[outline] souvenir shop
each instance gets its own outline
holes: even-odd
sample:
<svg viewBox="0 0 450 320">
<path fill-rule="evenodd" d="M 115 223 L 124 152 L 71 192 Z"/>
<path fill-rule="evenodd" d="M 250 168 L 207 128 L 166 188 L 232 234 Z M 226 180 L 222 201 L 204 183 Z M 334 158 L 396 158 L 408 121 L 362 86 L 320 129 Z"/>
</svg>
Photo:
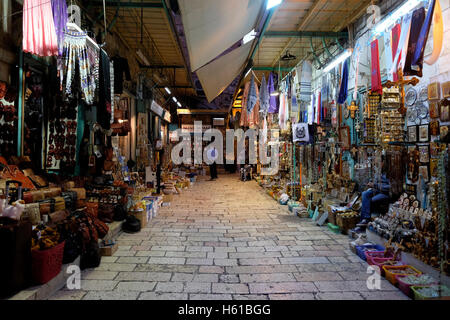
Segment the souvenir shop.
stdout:
<svg viewBox="0 0 450 320">
<path fill-rule="evenodd" d="M 120 40 L 99 34 L 96 40 L 93 27 L 81 29 L 79 18 L 87 25 L 77 6 L 67 7 L 66 0 L 56 1 L 44 1 L 35 7 L 32 1 L 24 1 L 23 7 L 14 1 L 7 1 L 12 7 L 6 9 L 12 12 L 21 11 L 23 15 L 12 15 L 2 22 L 0 67 L 0 249 L 2 262 L 0 268 L 0 295 L 3 299 L 29 287 L 47 283 L 60 274 L 62 266 L 69 263 L 79 265 L 81 269 L 98 267 L 102 256 L 110 256 L 119 248 L 115 240 L 119 232 L 139 232 L 158 212 L 160 206 L 171 201 L 169 196 L 189 186 L 190 180 L 168 171 L 170 148 L 168 137 L 171 114 L 152 96 L 147 79 L 138 72 L 139 68 L 120 44 Z M 67 18 L 70 10 L 78 11 L 78 18 Z M 23 27 L 23 37 L 14 32 L 14 28 Z M 38 20 L 43 22 L 42 29 L 35 26 Z"/>
<path fill-rule="evenodd" d="M 261 129 L 266 140 L 279 147 L 279 169 L 276 175 L 263 175 L 261 163 L 255 167 L 255 179 L 267 193 L 282 205 L 286 205 L 291 213 L 337 233 L 349 234 L 350 249 L 372 265 L 379 267 L 381 274 L 411 297 L 449 296 L 450 252 L 448 244 L 450 226 L 449 213 L 450 170 L 448 165 L 450 137 L 449 133 L 450 71 L 448 65 L 450 33 L 444 17 L 450 9 L 441 7 L 442 0 L 419 4 L 415 1 L 407 1 L 374 27 L 366 26 L 363 18 L 346 43 L 337 41 L 328 51 L 340 52 L 327 61 L 327 52 L 320 56 L 313 54 L 290 70 L 283 72 L 281 67 L 269 74 L 252 72 L 234 104 L 233 114 L 240 113 L 240 127 Z M 424 289 L 411 287 L 438 283 L 442 285 Z"/>
</svg>

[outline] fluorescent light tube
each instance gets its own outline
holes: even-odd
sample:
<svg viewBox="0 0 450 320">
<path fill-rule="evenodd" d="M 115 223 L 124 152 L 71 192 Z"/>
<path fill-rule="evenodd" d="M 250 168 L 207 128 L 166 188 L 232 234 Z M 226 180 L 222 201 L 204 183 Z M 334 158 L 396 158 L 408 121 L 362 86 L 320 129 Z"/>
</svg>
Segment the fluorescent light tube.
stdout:
<svg viewBox="0 0 450 320">
<path fill-rule="evenodd" d="M 283 0 L 268 0 L 266 9 L 268 10 L 282 3 Z"/>
<path fill-rule="evenodd" d="M 250 68 L 246 73 L 244 77 L 245 78 L 248 76 L 252 69 Z"/>
<path fill-rule="evenodd" d="M 350 48 L 345 51 L 337 57 L 323 69 L 323 72 L 326 73 L 333 69 L 334 68 L 338 65 L 343 62 L 349 57 L 352 55 L 353 51 L 354 50 Z"/>
<path fill-rule="evenodd" d="M 177 102 L 178 107 L 180 107 L 181 109 L 182 106 L 180 102 Z"/>
<path fill-rule="evenodd" d="M 387 16 L 384 20 L 377 25 L 374 30 L 374 33 L 377 34 L 381 33 L 385 31 L 394 24 L 399 19 L 405 15 L 413 11 L 414 8 L 424 1 L 425 0 L 408 0 L 401 6 L 393 12 Z"/>
<path fill-rule="evenodd" d="M 165 87 L 165 91 L 170 95 L 171 93 L 170 89 L 167 87 Z"/>
<path fill-rule="evenodd" d="M 179 102 L 178 101 L 176 97 L 174 97 L 172 98 L 175 103 Z"/>
<path fill-rule="evenodd" d="M 256 33 L 254 29 L 251 31 L 243 37 L 243 43 L 244 45 L 249 42 L 255 39 L 257 33 Z"/>
</svg>

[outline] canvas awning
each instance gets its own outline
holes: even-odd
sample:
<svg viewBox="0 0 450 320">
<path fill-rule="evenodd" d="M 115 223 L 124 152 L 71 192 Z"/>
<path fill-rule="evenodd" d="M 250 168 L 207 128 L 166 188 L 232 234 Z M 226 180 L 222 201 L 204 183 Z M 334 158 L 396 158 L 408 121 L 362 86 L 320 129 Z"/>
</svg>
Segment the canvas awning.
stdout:
<svg viewBox="0 0 450 320">
<path fill-rule="evenodd" d="M 266 2 L 263 0 L 178 0 L 186 37 L 192 71 L 195 71 L 208 63 L 220 55 L 254 29 L 262 6 Z"/>
</svg>

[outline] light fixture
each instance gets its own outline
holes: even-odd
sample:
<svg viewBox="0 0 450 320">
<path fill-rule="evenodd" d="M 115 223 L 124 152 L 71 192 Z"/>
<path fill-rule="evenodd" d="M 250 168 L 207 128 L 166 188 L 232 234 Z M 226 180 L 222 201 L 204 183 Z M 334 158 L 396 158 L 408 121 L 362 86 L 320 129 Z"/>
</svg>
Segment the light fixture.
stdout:
<svg viewBox="0 0 450 320">
<path fill-rule="evenodd" d="M 177 102 L 178 107 L 180 107 L 181 109 L 182 106 L 180 102 Z"/>
<path fill-rule="evenodd" d="M 250 68 L 246 73 L 244 77 L 244 79 L 248 76 L 252 69 Z"/>
<path fill-rule="evenodd" d="M 275 97 L 280 95 L 280 92 L 277 90 L 273 91 L 270 95 L 270 96 Z"/>
<path fill-rule="evenodd" d="M 148 59 L 141 50 L 142 49 L 138 49 L 136 52 L 137 55 L 146 66 L 150 66 L 150 63 Z"/>
<path fill-rule="evenodd" d="M 376 35 L 383 32 L 393 25 L 398 19 L 409 13 L 413 11 L 414 8 L 424 1 L 425 0 L 408 0 L 401 6 L 393 12 L 386 17 L 382 22 L 377 25 L 373 31 Z"/>
<path fill-rule="evenodd" d="M 179 102 L 178 101 L 176 97 L 174 97 L 172 98 L 175 103 Z"/>
<path fill-rule="evenodd" d="M 350 48 L 346 50 L 338 56 L 323 69 L 323 72 L 326 73 L 333 69 L 334 68 L 342 62 L 352 55 L 354 49 Z"/>
<path fill-rule="evenodd" d="M 244 45 L 249 42 L 255 39 L 255 38 L 257 34 L 255 30 L 254 29 L 252 30 L 247 34 L 243 37 L 243 45 Z"/>
<path fill-rule="evenodd" d="M 170 89 L 167 87 L 165 87 L 165 91 L 170 95 L 171 93 Z"/>
<path fill-rule="evenodd" d="M 285 55 L 281 57 L 281 60 L 286 61 L 291 61 L 296 59 L 297 57 L 289 53 L 291 52 L 287 51 L 286 51 Z"/>
<path fill-rule="evenodd" d="M 271 9 L 276 6 L 282 3 L 283 0 L 268 0 L 266 8 L 267 10 Z"/>
</svg>

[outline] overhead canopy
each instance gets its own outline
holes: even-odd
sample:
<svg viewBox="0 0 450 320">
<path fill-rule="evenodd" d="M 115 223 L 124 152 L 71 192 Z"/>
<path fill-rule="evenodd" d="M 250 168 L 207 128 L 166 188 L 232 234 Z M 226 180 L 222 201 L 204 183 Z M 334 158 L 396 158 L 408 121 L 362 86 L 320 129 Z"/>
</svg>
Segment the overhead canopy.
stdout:
<svg viewBox="0 0 450 320">
<path fill-rule="evenodd" d="M 209 102 L 210 102 L 224 91 L 243 69 L 251 49 L 252 41 L 238 48 L 208 64 L 197 71 L 197 75 L 202 85 L 204 91 Z"/>
<path fill-rule="evenodd" d="M 211 61 L 244 37 L 247 34 L 254 29 L 261 7 L 266 2 L 263 0 L 178 0 L 179 5 L 186 37 L 192 71 L 195 71 L 206 64 Z"/>
</svg>

